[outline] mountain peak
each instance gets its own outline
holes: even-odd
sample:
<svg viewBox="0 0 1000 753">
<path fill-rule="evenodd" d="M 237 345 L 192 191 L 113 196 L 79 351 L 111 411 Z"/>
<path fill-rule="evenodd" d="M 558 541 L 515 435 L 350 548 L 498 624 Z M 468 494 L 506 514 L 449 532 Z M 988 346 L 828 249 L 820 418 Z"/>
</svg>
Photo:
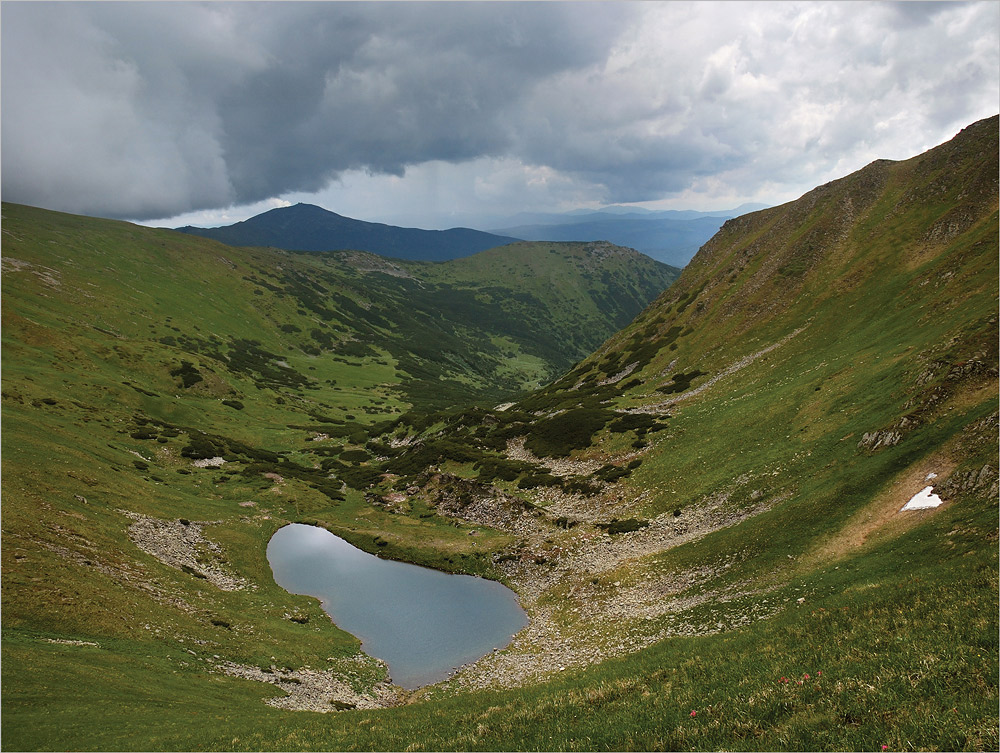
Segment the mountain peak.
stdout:
<svg viewBox="0 0 1000 753">
<path fill-rule="evenodd" d="M 297 251 L 326 251 L 343 250 L 366 251 L 388 257 L 413 260 L 441 261 L 469 256 L 491 248 L 515 242 L 517 238 L 462 228 L 440 231 L 405 228 L 359 220 L 343 216 L 319 206 L 301 202 L 290 206 L 275 208 L 236 224 L 213 228 L 178 227 L 181 232 L 212 238 L 232 246 L 266 246 Z"/>
</svg>

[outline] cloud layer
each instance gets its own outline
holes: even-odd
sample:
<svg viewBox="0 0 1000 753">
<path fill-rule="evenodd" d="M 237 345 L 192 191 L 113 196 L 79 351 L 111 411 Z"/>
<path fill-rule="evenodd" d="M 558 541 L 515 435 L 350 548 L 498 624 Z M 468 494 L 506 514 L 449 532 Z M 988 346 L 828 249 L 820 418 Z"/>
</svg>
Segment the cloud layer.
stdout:
<svg viewBox="0 0 1000 753">
<path fill-rule="evenodd" d="M 673 199 L 704 207 L 721 200 L 780 200 L 881 157 L 904 158 L 942 141 L 973 120 L 995 113 L 1000 95 L 1000 7 L 993 3 L 282 3 L 9 3 L 3 3 L 0 52 L 3 198 L 7 200 L 100 216 L 147 219 L 299 196 L 343 197 L 346 187 L 378 204 L 379 185 L 394 203 L 381 211 L 419 212 L 429 192 L 469 212 L 491 205 L 512 210 L 600 202 L 647 202 Z"/>
</svg>

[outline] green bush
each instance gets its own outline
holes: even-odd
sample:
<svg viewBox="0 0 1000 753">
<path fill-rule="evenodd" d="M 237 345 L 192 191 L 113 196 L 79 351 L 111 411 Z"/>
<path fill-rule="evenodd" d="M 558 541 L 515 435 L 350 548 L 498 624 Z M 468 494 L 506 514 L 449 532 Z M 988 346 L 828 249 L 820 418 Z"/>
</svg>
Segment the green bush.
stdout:
<svg viewBox="0 0 1000 753">
<path fill-rule="evenodd" d="M 169 374 L 175 377 L 180 377 L 184 388 L 189 388 L 199 382 L 203 381 L 202 375 L 192 363 L 186 360 L 182 360 L 180 366 L 170 371 Z"/>
<path fill-rule="evenodd" d="M 574 477 L 572 478 L 563 480 L 561 485 L 563 490 L 568 493 L 573 494 L 591 495 L 597 493 L 600 487 L 587 479 L 582 477 Z"/>
<path fill-rule="evenodd" d="M 357 449 L 343 451 L 339 456 L 341 460 L 352 463 L 358 463 L 370 460 L 370 455 L 365 450 Z"/>
<path fill-rule="evenodd" d="M 606 422 L 615 415 L 609 409 L 584 407 L 572 409 L 549 418 L 538 420 L 531 426 L 526 445 L 535 455 L 551 457 L 566 457 L 574 450 L 590 446 L 593 435 L 605 426 Z"/>
<path fill-rule="evenodd" d="M 649 521 L 632 518 L 621 520 L 615 518 L 607 523 L 597 523 L 594 525 L 612 535 L 633 532 L 649 526 Z"/>
<path fill-rule="evenodd" d="M 686 373 L 679 373 L 674 375 L 670 383 L 657 389 L 657 391 L 666 394 L 680 393 L 685 391 L 690 388 L 691 382 L 694 379 L 707 373 L 696 369 Z"/>
<path fill-rule="evenodd" d="M 523 489 L 535 488 L 541 486 L 557 486 L 561 484 L 560 478 L 548 473 L 536 473 L 523 477 L 518 483 L 518 488 Z"/>
</svg>

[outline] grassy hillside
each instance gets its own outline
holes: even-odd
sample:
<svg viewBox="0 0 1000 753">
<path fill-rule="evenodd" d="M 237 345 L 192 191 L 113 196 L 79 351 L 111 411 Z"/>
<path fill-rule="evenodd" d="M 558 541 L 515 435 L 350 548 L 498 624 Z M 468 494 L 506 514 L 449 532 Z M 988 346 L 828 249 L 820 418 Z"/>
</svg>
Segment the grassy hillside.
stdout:
<svg viewBox="0 0 1000 753">
<path fill-rule="evenodd" d="M 220 247 L 207 247 L 198 268 L 204 282 L 176 281 L 178 293 L 162 303 L 156 286 L 100 234 L 131 227 L 4 206 L 3 712 L 4 749 L 997 749 L 997 118 L 966 128 L 951 143 L 904 162 L 874 163 L 797 201 L 729 221 L 683 272 L 681 278 L 621 331 L 544 389 L 519 399 L 506 411 L 481 406 L 428 413 L 392 382 L 408 365 L 382 345 L 386 353 L 347 355 L 366 367 L 298 360 L 256 334 L 259 346 L 283 357 L 311 385 L 257 385 L 285 373 L 223 361 L 161 342 L 167 316 L 185 335 L 251 338 L 253 331 L 300 336 L 261 321 L 269 304 L 287 307 L 287 321 L 298 325 L 301 297 L 256 295 L 242 308 L 221 303 L 243 272 L 213 261 Z M 316 602 L 275 587 L 263 555 L 268 536 L 286 521 L 315 521 L 372 551 L 501 579 L 517 590 L 532 622 L 508 648 L 464 669 L 452 681 L 404 697 L 380 682 L 385 672 L 325 619 Z M 445 281 L 480 301 L 494 300 L 475 266 L 437 267 L 419 278 L 427 288 Z M 903 504 L 925 485 L 933 485 L 946 502 L 936 509 L 901 513 Z M 298 709 L 316 697 L 359 708 L 324 715 Z M 263 251 L 225 259 L 264 278 Z M 568 254 L 582 275 L 599 250 Z M 188 267 L 165 255 L 159 269 L 165 279 Z M 195 467 L 191 461 L 216 457 L 229 461 L 220 467 Z M 503 262 L 484 255 L 471 262 L 502 270 Z M 544 264 L 537 247 L 525 264 Z"/>
<path fill-rule="evenodd" d="M 187 359 L 197 366 L 232 371 L 254 383 L 248 396 L 233 387 L 231 398 L 294 392 L 352 392 L 356 400 L 336 400 L 332 409 L 351 411 L 363 404 L 366 412 L 377 416 L 390 398 L 429 409 L 482 400 L 495 401 L 546 382 L 583 357 L 623 325 L 675 279 L 678 271 L 626 249 L 588 244 L 517 244 L 492 251 L 485 262 L 474 256 L 442 264 L 394 261 L 359 252 L 308 254 L 265 249 L 234 249 L 174 233 L 5 205 L 5 254 L 12 257 L 10 278 L 11 298 L 18 297 L 21 279 L 45 289 L 44 270 L 52 272 L 51 295 L 42 315 L 70 341 L 78 332 L 126 348 L 142 346 L 158 350 L 165 360 Z M 164 389 L 174 381 L 164 370 L 142 375 Z"/>
</svg>

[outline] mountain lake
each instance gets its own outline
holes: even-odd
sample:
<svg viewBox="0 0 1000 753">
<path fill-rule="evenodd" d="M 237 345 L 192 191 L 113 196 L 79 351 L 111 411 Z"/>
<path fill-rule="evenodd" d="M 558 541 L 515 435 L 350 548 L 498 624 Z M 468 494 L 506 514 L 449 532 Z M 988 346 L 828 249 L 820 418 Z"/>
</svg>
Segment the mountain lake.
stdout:
<svg viewBox="0 0 1000 753">
<path fill-rule="evenodd" d="M 323 528 L 292 523 L 278 530 L 268 544 L 267 555 L 276 583 L 291 593 L 316 597 L 337 626 L 361 639 L 363 651 L 387 662 L 393 683 L 410 690 L 445 679 L 457 668 L 506 645 L 529 622 L 514 593 L 500 583 L 473 576 L 451 574 L 406 563 L 382 559 L 357 548 Z"/>
</svg>

